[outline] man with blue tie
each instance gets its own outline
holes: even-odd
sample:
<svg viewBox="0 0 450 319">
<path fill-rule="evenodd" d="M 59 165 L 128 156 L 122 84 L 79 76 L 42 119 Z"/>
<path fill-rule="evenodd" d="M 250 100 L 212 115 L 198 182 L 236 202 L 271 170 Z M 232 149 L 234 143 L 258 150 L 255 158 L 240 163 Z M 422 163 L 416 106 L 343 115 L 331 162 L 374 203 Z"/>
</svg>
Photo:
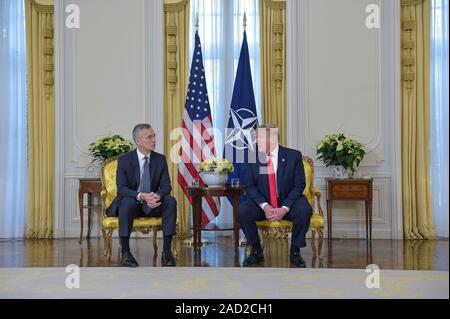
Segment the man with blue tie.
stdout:
<svg viewBox="0 0 450 319">
<path fill-rule="evenodd" d="M 290 253 L 290 260 L 293 265 L 304 268 L 306 266 L 299 249 L 306 246 L 305 237 L 309 227 L 312 209 L 303 193 L 306 183 L 301 152 L 278 145 L 278 128 L 273 124 L 265 124 L 257 129 L 257 146 L 258 150 L 256 163 L 248 163 L 246 174 L 246 188 L 248 200 L 241 203 L 238 207 L 239 222 L 248 242 L 251 246 L 251 254 L 243 261 L 243 266 L 254 266 L 265 260 L 259 237 L 256 221 L 267 219 L 273 221 L 284 219 L 293 221 L 292 237 Z"/>
<path fill-rule="evenodd" d="M 108 216 L 119 216 L 119 232 L 122 254 L 122 265 L 128 267 L 137 267 L 138 265 L 130 250 L 129 240 L 132 230 L 134 217 L 162 217 L 162 230 L 164 238 L 161 262 L 162 266 L 175 266 L 175 260 L 171 252 L 172 238 L 176 230 L 177 204 L 175 198 L 170 195 L 171 189 L 171 183 L 165 156 L 154 151 L 156 144 L 156 137 L 153 128 L 148 124 L 137 124 L 133 130 L 133 138 L 138 148 L 118 157 L 118 162 L 116 182 L 117 182 L 117 196 L 106 211 Z"/>
</svg>

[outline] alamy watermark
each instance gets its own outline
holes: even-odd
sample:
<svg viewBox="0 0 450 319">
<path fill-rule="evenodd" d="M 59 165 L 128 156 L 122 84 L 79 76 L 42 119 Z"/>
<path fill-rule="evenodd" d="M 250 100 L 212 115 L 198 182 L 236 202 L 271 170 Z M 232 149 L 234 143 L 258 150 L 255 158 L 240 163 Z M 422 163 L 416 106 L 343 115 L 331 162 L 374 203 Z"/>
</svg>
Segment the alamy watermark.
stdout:
<svg viewBox="0 0 450 319">
<path fill-rule="evenodd" d="M 70 274 L 66 276 L 65 283 L 65 287 L 69 289 L 80 288 L 80 271 L 79 266 L 74 264 L 69 264 L 66 268 L 65 272 Z"/>
<path fill-rule="evenodd" d="M 365 272 L 370 274 L 366 276 L 365 284 L 368 289 L 379 289 L 380 287 L 380 269 L 378 265 L 374 264 L 371 264 L 367 266 Z"/>
<path fill-rule="evenodd" d="M 365 10 L 368 15 L 366 17 L 365 23 L 367 28 L 370 29 L 379 29 L 381 24 L 380 22 L 381 18 L 380 13 L 380 9 L 379 5 L 375 4 L 371 4 L 367 5 Z"/>
<path fill-rule="evenodd" d="M 69 14 L 66 16 L 65 24 L 68 29 L 75 29 L 73 28 L 79 29 L 80 27 L 80 9 L 78 5 L 74 4 L 70 4 L 66 6 L 65 11 L 65 12 Z"/>
</svg>

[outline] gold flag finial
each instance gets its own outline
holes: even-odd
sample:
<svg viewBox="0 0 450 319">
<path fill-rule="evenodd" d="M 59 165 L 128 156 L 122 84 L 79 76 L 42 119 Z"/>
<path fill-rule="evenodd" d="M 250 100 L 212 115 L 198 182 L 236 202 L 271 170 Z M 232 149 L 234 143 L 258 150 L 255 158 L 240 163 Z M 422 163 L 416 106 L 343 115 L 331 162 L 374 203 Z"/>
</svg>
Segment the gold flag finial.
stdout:
<svg viewBox="0 0 450 319">
<path fill-rule="evenodd" d="M 197 12 L 196 17 L 195 27 L 196 31 L 198 31 L 199 23 L 199 17 Z"/>
</svg>

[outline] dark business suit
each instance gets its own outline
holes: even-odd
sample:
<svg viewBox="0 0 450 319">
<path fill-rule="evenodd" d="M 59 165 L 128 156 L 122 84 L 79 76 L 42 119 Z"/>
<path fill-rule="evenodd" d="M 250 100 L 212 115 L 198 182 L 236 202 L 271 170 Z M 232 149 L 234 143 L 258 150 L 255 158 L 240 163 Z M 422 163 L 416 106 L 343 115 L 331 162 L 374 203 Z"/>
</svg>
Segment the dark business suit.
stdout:
<svg viewBox="0 0 450 319">
<path fill-rule="evenodd" d="M 277 183 L 279 207 L 285 206 L 289 208 L 289 212 L 282 219 L 293 220 L 292 241 L 293 245 L 299 248 L 306 246 L 305 236 L 308 230 L 312 213 L 312 209 L 303 193 L 306 183 L 301 151 L 300 151 L 279 146 L 276 179 Z M 254 245 L 259 244 L 259 239 L 256 221 L 262 220 L 266 219 L 264 212 L 259 205 L 266 202 L 270 204 L 269 187 L 269 183 L 267 171 L 267 166 L 266 155 L 263 153 L 259 153 L 256 163 L 251 163 L 247 165 L 246 182 L 246 188 L 248 200 L 240 204 L 238 208 L 239 219 L 241 227 L 245 234 L 249 244 Z"/>
<path fill-rule="evenodd" d="M 126 237 L 130 235 L 132 230 L 133 220 L 136 217 L 158 217 L 162 216 L 162 228 L 164 236 L 175 234 L 176 222 L 176 199 L 170 195 L 171 189 L 171 183 L 165 156 L 159 153 L 152 151 L 149 157 L 150 182 L 151 192 L 157 193 L 161 198 L 161 205 L 151 210 L 148 216 L 142 211 L 142 204 L 137 201 L 137 198 L 141 175 L 138 155 L 136 149 L 119 157 L 118 162 L 116 182 L 117 182 L 117 196 L 106 211 L 108 216 L 119 216 L 119 236 Z"/>
</svg>

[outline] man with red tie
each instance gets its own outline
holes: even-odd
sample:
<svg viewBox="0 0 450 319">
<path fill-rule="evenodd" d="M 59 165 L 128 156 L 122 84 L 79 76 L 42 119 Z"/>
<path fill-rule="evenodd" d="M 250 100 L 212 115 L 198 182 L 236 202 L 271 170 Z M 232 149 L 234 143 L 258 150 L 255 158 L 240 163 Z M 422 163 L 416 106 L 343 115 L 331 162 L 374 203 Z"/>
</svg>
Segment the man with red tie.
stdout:
<svg viewBox="0 0 450 319">
<path fill-rule="evenodd" d="M 293 221 L 292 237 L 290 253 L 290 260 L 293 265 L 304 268 L 306 266 L 299 249 L 306 246 L 305 237 L 309 227 L 312 209 L 303 193 L 306 183 L 301 152 L 278 145 L 278 128 L 273 124 L 265 124 L 257 129 L 257 138 L 258 155 L 255 163 L 249 163 L 246 172 L 246 188 L 248 200 L 239 205 L 238 210 L 240 225 L 251 247 L 251 254 L 243 261 L 243 266 L 254 266 L 265 260 L 259 237 L 256 222 L 265 219 L 273 221 L 284 219 Z"/>
</svg>

